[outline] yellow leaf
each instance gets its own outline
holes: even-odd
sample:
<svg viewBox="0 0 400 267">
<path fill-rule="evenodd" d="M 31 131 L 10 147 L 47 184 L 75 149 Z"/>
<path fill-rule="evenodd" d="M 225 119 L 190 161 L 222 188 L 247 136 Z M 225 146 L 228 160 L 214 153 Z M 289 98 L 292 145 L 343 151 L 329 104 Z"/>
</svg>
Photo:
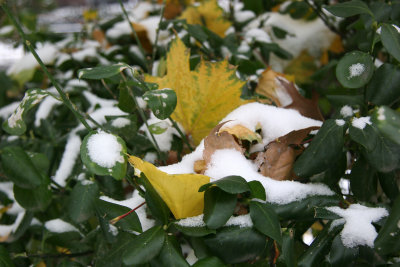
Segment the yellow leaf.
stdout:
<svg viewBox="0 0 400 267">
<path fill-rule="evenodd" d="M 239 124 L 232 127 L 223 127 L 219 132 L 219 133 L 223 132 L 227 132 L 232 135 L 233 135 L 240 140 L 246 140 L 250 142 L 250 143 L 254 141 L 261 142 L 262 142 L 262 140 L 261 136 L 257 133 Z"/>
<path fill-rule="evenodd" d="M 170 50 L 167 56 L 167 75 L 161 78 L 157 77 L 146 76 L 146 82 L 158 83 L 160 89 L 165 88 L 172 88 L 176 93 L 178 101 L 177 106 L 171 117 L 181 124 L 186 131 L 186 133 L 191 135 L 196 146 L 226 115 L 239 106 L 248 102 L 240 99 L 241 89 L 245 83 L 237 78 L 235 74 L 235 68 L 229 65 L 227 60 L 219 62 L 207 62 L 202 59 L 195 71 L 190 71 L 189 58 L 189 51 L 180 39 L 178 37 L 172 42 Z"/>
<path fill-rule="evenodd" d="M 204 205 L 204 192 L 198 192 L 198 189 L 203 185 L 210 182 L 210 178 L 207 176 L 199 174 L 179 174 L 173 175 L 165 173 L 150 163 L 143 161 L 139 158 L 133 156 L 129 156 L 129 163 L 144 173 L 152 185 L 170 209 L 176 219 L 178 219 L 195 216 L 202 214 Z"/>
<path fill-rule="evenodd" d="M 98 17 L 98 12 L 97 10 L 89 9 L 90 10 L 85 10 L 83 13 L 84 20 L 87 21 L 93 21 L 97 19 Z"/>
<path fill-rule="evenodd" d="M 317 66 L 316 66 L 314 57 L 311 56 L 307 51 L 308 50 L 303 50 L 298 57 L 291 61 L 291 63 L 285 68 L 284 73 L 294 75 L 296 83 L 303 84 L 303 83 L 307 83 L 311 81 L 310 76 L 317 70 Z"/>
<path fill-rule="evenodd" d="M 198 6 L 193 6 L 189 7 L 184 11 L 180 17 L 180 19 L 186 19 L 187 23 L 192 24 L 198 24 L 206 27 L 221 37 L 224 37 L 226 30 L 232 25 L 229 21 L 223 17 L 223 11 L 218 5 L 216 0 L 207 0 L 203 2 Z"/>
</svg>

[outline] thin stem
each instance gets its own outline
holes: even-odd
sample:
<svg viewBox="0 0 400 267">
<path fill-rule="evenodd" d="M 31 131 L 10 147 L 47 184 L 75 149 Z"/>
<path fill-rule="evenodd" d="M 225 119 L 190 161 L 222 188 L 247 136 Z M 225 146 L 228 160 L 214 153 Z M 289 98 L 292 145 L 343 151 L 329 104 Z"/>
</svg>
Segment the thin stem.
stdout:
<svg viewBox="0 0 400 267">
<path fill-rule="evenodd" d="M 112 91 L 109 86 L 108 86 L 104 80 L 105 79 L 101 79 L 101 82 L 106 89 L 115 100 L 117 100 L 116 96 Z"/>
<path fill-rule="evenodd" d="M 157 151 L 159 157 L 161 158 L 161 151 L 157 142 L 152 132 L 150 131 L 146 116 L 145 115 L 142 109 L 140 108 L 135 96 L 133 93 L 133 91 L 125 84 L 126 87 L 136 106 L 138 111 L 141 118 L 144 122 L 146 126 L 153 141 L 154 146 Z M 121 75 L 126 84 L 127 80 L 124 74 L 121 71 Z"/>
<path fill-rule="evenodd" d="M 126 10 L 121 0 L 119 0 L 120 5 L 124 15 L 129 24 L 129 25 L 137 43 L 141 52 L 146 59 L 146 53 L 137 34 L 130 20 Z M 148 60 L 147 62 L 147 68 L 148 68 L 150 72 L 150 68 Z"/>
<path fill-rule="evenodd" d="M 10 19 L 16 28 L 26 45 L 37 61 L 54 86 L 59 94 L 61 98 L 63 103 L 70 109 L 82 124 L 84 125 L 87 130 L 91 131 L 92 129 L 87 122 L 81 113 L 76 108 L 73 104 L 69 98 L 63 91 L 52 75 L 50 73 L 45 65 L 39 56 L 36 52 L 31 43 L 27 38 L 23 30 L 19 24 L 15 19 L 4 2 L 2 1 L 1 6 L 4 11 Z"/>
<path fill-rule="evenodd" d="M 20 254 L 15 254 L 14 257 L 20 257 L 18 256 L 29 258 L 71 258 L 80 257 L 92 254 L 95 253 L 92 251 L 86 251 L 82 252 L 74 253 L 65 254 L 67 253 L 51 254 L 42 253 L 38 254 L 30 254 L 26 253 Z"/>
<path fill-rule="evenodd" d="M 178 132 L 181 137 L 190 150 L 191 151 L 193 151 L 194 150 L 189 141 L 187 136 L 184 134 L 183 133 L 175 121 L 170 117 L 167 119 L 169 119 L 173 126 Z"/>
<path fill-rule="evenodd" d="M 110 223 L 110 224 L 114 224 L 121 220 L 122 219 L 126 217 L 142 206 L 147 203 L 145 202 L 142 203 L 138 206 L 126 213 L 111 220 Z"/>
<path fill-rule="evenodd" d="M 155 41 L 153 47 L 151 63 L 151 65 L 149 66 L 152 68 L 147 71 L 150 73 L 152 73 L 152 69 L 154 62 L 157 50 L 157 46 L 159 37 L 160 26 L 163 18 L 165 9 L 166 1 L 164 0 L 163 3 L 163 5 L 161 11 L 160 18 L 156 32 L 156 36 Z"/>
</svg>

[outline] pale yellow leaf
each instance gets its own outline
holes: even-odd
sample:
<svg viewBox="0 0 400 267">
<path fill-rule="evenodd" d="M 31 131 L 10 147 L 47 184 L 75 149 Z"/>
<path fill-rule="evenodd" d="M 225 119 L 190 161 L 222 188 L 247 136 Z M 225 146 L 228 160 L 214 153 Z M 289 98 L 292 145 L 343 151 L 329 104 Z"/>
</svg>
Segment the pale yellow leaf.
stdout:
<svg viewBox="0 0 400 267">
<path fill-rule="evenodd" d="M 257 133 L 239 124 L 236 125 L 231 127 L 223 127 L 219 132 L 219 133 L 223 132 L 227 132 L 235 137 L 240 140 L 246 140 L 250 142 L 256 141 L 258 142 L 262 142 L 262 137 Z"/>
<path fill-rule="evenodd" d="M 209 62 L 202 60 L 194 71 L 190 71 L 189 59 L 190 55 L 188 50 L 180 39 L 176 38 L 172 43 L 169 53 L 167 55 L 167 73 L 163 78 L 158 77 L 146 76 L 146 82 L 158 83 L 159 88 L 171 88 L 176 92 L 177 98 L 177 106 L 171 117 L 181 124 L 185 130 L 187 134 L 191 135 L 195 144 L 199 144 L 202 139 L 228 114 L 237 107 L 248 102 L 240 99 L 241 89 L 245 83 L 237 78 L 235 73 L 236 69 L 229 65 L 228 61 L 213 62 Z"/>
<path fill-rule="evenodd" d="M 210 182 L 210 178 L 207 176 L 199 174 L 176 174 L 174 175 L 165 173 L 150 163 L 144 161 L 139 158 L 133 156 L 129 156 L 129 163 L 144 173 L 152 185 L 170 209 L 176 219 L 178 219 L 195 216 L 202 214 L 204 205 L 204 192 L 198 192 L 198 189 L 203 185 Z"/>
</svg>

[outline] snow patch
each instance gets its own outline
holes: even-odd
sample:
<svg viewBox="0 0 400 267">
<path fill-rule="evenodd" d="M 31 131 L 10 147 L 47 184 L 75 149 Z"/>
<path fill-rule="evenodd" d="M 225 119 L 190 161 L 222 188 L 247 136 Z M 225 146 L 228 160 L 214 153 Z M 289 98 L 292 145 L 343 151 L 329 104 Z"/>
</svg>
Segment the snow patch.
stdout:
<svg viewBox="0 0 400 267">
<path fill-rule="evenodd" d="M 117 162 L 124 163 L 124 158 L 122 154 L 122 145 L 118 141 L 116 136 L 112 134 L 109 134 L 105 132 L 99 131 L 99 132 L 90 136 L 87 142 L 88 155 L 91 160 L 95 163 L 102 167 L 109 168 L 114 167 Z"/>
<path fill-rule="evenodd" d="M 122 118 L 118 118 L 114 120 L 113 119 L 111 126 L 115 128 L 122 128 L 126 126 L 130 125 L 131 121 L 129 119 L 121 117 Z"/>
<path fill-rule="evenodd" d="M 352 107 L 348 106 L 350 105 L 346 105 L 342 107 L 340 111 L 340 113 L 344 118 L 349 117 L 351 117 L 353 115 L 353 111 Z"/>
<path fill-rule="evenodd" d="M 352 126 L 362 130 L 363 129 L 364 129 L 367 124 L 370 125 L 371 125 L 371 121 L 369 116 L 365 116 L 367 117 L 354 118 L 352 121 Z"/>
<path fill-rule="evenodd" d="M 74 232 L 79 232 L 79 231 L 76 227 L 71 224 L 60 219 L 55 219 L 53 220 L 47 221 L 44 226 L 49 231 L 55 233 Z"/>
<path fill-rule="evenodd" d="M 350 74 L 348 78 L 349 79 L 354 78 L 352 77 L 357 77 L 363 74 L 365 70 L 365 68 L 364 64 L 358 63 L 354 64 L 352 64 L 349 68 L 349 72 Z"/>
</svg>

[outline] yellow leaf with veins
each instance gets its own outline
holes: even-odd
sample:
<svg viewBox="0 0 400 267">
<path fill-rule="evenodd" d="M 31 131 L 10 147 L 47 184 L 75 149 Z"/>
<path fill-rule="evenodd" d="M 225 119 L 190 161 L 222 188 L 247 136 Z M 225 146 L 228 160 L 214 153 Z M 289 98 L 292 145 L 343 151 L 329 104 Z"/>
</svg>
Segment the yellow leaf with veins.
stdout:
<svg viewBox="0 0 400 267">
<path fill-rule="evenodd" d="M 202 2 L 199 6 L 192 6 L 187 8 L 182 14 L 179 18 L 182 19 L 186 19 L 187 23 L 192 24 L 198 24 L 206 27 L 210 30 L 214 32 L 221 37 L 224 37 L 226 30 L 232 25 L 229 21 L 223 17 L 223 11 L 218 5 L 216 0 L 207 0 Z"/>
<path fill-rule="evenodd" d="M 144 81 L 158 84 L 160 89 L 165 88 L 171 88 L 176 92 L 177 98 L 177 105 L 175 110 L 172 115 L 172 118 L 181 124 L 185 130 L 187 134 L 191 135 L 196 146 L 226 115 L 239 106 L 249 102 L 240 99 L 241 89 L 245 83 L 237 78 L 235 73 L 236 69 L 228 64 L 227 60 L 216 62 L 209 62 L 202 60 L 194 71 L 190 70 L 189 58 L 190 56 L 189 51 L 180 39 L 176 38 L 172 43 L 169 53 L 167 55 L 167 74 L 163 77 L 158 77 L 146 76 Z"/>
<path fill-rule="evenodd" d="M 202 214 L 204 205 L 204 192 L 198 192 L 198 189 L 203 185 L 210 182 L 210 178 L 207 176 L 199 174 L 168 174 L 160 170 L 150 163 L 144 161 L 139 158 L 133 156 L 129 156 L 129 163 L 144 173 L 151 184 L 170 209 L 176 219 L 178 219 L 195 216 Z"/>
</svg>

